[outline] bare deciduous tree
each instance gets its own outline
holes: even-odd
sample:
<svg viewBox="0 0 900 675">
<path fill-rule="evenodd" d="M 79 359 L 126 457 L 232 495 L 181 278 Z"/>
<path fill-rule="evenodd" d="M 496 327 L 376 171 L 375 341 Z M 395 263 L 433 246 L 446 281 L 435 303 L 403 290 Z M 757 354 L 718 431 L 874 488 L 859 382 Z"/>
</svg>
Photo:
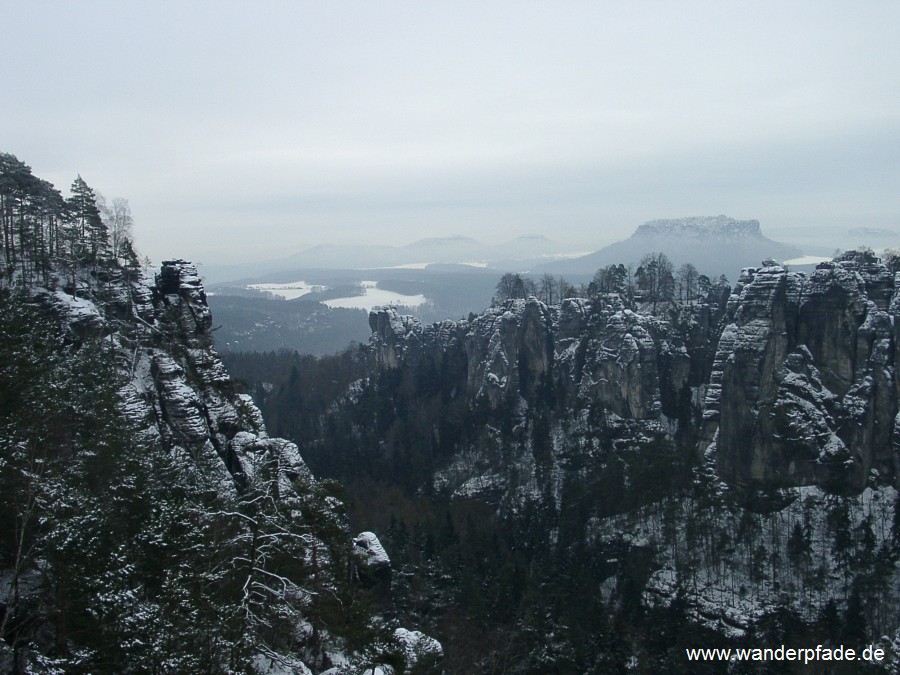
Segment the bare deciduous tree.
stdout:
<svg viewBox="0 0 900 675">
<path fill-rule="evenodd" d="M 133 219 L 128 200 L 121 198 L 114 198 L 111 205 L 107 204 L 104 198 L 98 194 L 97 202 L 107 229 L 112 257 L 117 258 L 123 254 L 126 240 L 130 241 L 133 224 Z"/>
<path fill-rule="evenodd" d="M 677 275 L 677 282 L 679 299 L 683 302 L 691 302 L 696 296 L 697 291 L 698 271 L 694 265 L 690 263 L 686 263 L 679 268 Z"/>
<path fill-rule="evenodd" d="M 652 312 L 655 313 L 659 304 L 673 299 L 674 293 L 674 285 L 673 265 L 667 256 L 663 253 L 652 253 L 646 255 L 642 258 L 641 263 L 635 273 L 638 287 L 644 294 L 644 299 L 652 303 Z"/>
</svg>

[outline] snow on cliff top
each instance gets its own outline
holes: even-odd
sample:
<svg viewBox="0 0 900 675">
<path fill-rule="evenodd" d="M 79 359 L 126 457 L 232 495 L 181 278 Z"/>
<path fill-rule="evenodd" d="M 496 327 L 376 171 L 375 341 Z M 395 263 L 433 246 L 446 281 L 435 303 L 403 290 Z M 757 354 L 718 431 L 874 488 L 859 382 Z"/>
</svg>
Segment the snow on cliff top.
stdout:
<svg viewBox="0 0 900 675">
<path fill-rule="evenodd" d="M 366 561 L 369 566 L 379 566 L 390 565 L 390 560 L 385 550 L 376 535 L 372 532 L 367 531 L 361 533 L 353 540 L 354 548 L 365 555 Z"/>
</svg>

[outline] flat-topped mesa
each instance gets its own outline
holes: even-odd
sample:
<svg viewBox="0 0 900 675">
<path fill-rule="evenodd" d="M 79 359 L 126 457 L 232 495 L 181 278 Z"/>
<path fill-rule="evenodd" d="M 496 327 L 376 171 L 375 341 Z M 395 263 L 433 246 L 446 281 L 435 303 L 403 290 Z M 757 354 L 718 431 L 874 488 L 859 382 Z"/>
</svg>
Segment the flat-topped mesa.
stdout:
<svg viewBox="0 0 900 675">
<path fill-rule="evenodd" d="M 730 279 L 742 268 L 757 265 L 763 260 L 783 261 L 796 259 L 804 253 L 794 245 L 770 239 L 764 235 L 758 220 L 738 220 L 724 215 L 652 220 L 636 228 L 631 236 L 585 256 L 566 262 L 559 270 L 592 275 L 596 270 L 609 265 L 632 264 L 637 268 L 648 254 L 663 252 L 676 268 L 688 263 L 692 264 L 698 271 L 712 279 L 724 275 Z"/>
<path fill-rule="evenodd" d="M 724 237 L 762 237 L 759 221 L 755 220 L 738 220 L 722 215 L 716 216 L 702 216 L 673 219 L 660 219 L 647 222 L 637 228 L 634 235 L 639 236 L 651 235 L 701 237 L 709 236 Z"/>
</svg>

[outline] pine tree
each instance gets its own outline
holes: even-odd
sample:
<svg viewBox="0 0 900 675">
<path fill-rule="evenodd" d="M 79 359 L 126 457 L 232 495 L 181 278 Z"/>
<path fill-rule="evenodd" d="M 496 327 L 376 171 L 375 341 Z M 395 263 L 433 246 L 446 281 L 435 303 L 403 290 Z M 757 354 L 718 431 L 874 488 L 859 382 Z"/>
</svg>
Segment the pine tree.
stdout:
<svg viewBox="0 0 900 675">
<path fill-rule="evenodd" d="M 11 280 L 14 271 L 23 253 L 21 249 L 27 234 L 23 235 L 28 225 L 28 217 L 30 198 L 37 192 L 38 179 L 32 175 L 31 168 L 10 154 L 0 152 L 0 228 L 2 232 L 3 259 L 7 280 Z"/>
<path fill-rule="evenodd" d="M 79 174 L 71 186 L 71 195 L 68 201 L 69 208 L 72 220 L 71 244 L 72 248 L 71 254 L 75 262 L 88 263 L 94 270 L 107 253 L 109 245 L 107 227 L 102 218 L 98 207 L 95 193 L 82 178 Z"/>
</svg>

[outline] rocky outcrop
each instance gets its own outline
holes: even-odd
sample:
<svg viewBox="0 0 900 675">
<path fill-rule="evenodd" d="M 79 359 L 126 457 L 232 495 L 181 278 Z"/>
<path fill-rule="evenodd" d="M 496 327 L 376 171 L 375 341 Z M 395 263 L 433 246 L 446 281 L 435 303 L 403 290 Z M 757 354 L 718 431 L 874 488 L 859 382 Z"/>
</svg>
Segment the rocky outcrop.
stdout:
<svg viewBox="0 0 900 675">
<path fill-rule="evenodd" d="M 123 396 L 150 423 L 149 432 L 159 429 L 159 441 L 187 455 L 200 458 L 206 471 L 218 471 L 218 482 L 222 490 L 240 491 L 256 484 L 274 484 L 285 503 L 295 503 L 296 483 L 314 486 L 315 482 L 295 443 L 268 435 L 260 412 L 249 395 L 237 393 L 231 379 L 214 348 L 211 337 L 212 317 L 195 267 L 187 261 L 165 261 L 151 288 L 152 320 L 134 346 L 133 380 Z M 391 567 L 389 558 L 374 532 L 363 532 L 347 544 L 358 562 L 356 582 L 373 589 L 374 599 L 383 608 L 390 608 Z M 382 356 L 385 367 L 404 357 L 416 357 L 417 331 L 424 332 L 427 340 L 439 339 L 440 325 L 423 330 L 416 321 L 400 320 L 400 326 L 383 326 L 386 334 L 392 333 L 397 340 L 385 346 Z M 393 641 L 404 653 L 409 668 L 420 662 L 435 663 L 443 656 L 440 642 L 419 632 L 398 628 Z M 346 529 L 339 502 L 332 497 L 326 500 L 327 516 Z M 325 567 L 331 565 L 323 541 L 314 541 L 313 546 Z M 303 662 L 285 656 L 296 672 L 311 672 Z M 323 579 L 332 572 L 323 569 Z M 409 338 L 400 342 L 400 333 Z"/>
<path fill-rule="evenodd" d="M 259 411 L 250 397 L 236 392 L 230 377 L 213 346 L 211 334 L 212 319 L 196 269 L 189 261 L 165 261 L 154 279 L 138 276 L 123 284 L 122 294 L 130 298 L 130 317 L 116 319 L 117 327 L 107 324 L 98 311 L 89 312 L 84 308 L 91 301 L 79 298 L 67 300 L 65 317 L 77 311 L 73 330 L 82 332 L 89 319 L 95 332 L 107 334 L 120 355 L 121 367 L 130 375 L 120 394 L 126 413 L 143 432 L 144 437 L 196 458 L 210 470 L 220 473 L 218 480 L 223 489 L 234 490 L 242 486 L 263 460 L 275 462 L 287 481 L 307 471 L 296 447 L 287 441 L 268 437 Z M 120 329 L 126 320 L 129 330 Z"/>
<path fill-rule="evenodd" d="M 898 479 L 893 439 L 899 389 L 895 377 L 897 311 L 889 309 L 896 291 L 891 273 L 870 255 L 855 254 L 821 265 L 809 276 L 775 267 L 745 269 L 730 301 L 706 397 L 707 440 L 716 432 L 715 447 L 718 472 L 728 482 L 740 485 L 819 485 L 838 490 L 861 491 L 873 469 L 880 478 Z"/>
<path fill-rule="evenodd" d="M 357 562 L 356 572 L 361 583 L 368 588 L 374 588 L 381 601 L 386 603 L 389 599 L 392 570 L 390 558 L 375 533 L 367 531 L 359 534 L 353 540 L 353 553 Z"/>
<path fill-rule="evenodd" d="M 387 307 L 373 312 L 369 354 L 379 370 L 353 383 L 360 392 L 328 410 L 343 422 L 322 444 L 330 452 L 343 452 L 351 479 L 360 456 L 387 485 L 393 481 L 452 514 L 447 533 L 471 513 L 490 521 L 512 550 L 566 573 L 590 565 L 590 572 L 566 589 L 570 599 L 589 588 L 603 597 L 604 609 L 638 605 L 680 611 L 677 621 L 693 622 L 734 639 L 758 638 L 764 622 L 787 612 L 812 626 L 829 610 L 854 623 L 852 610 L 860 603 L 873 610 L 869 636 L 897 635 L 896 509 L 900 444 L 898 357 L 900 285 L 889 269 L 869 254 L 855 252 L 825 264 L 809 275 L 770 262 L 744 269 L 733 291 L 706 295 L 704 301 L 662 308 L 657 315 L 618 294 L 569 299 L 554 307 L 533 299 L 507 301 L 467 320 L 426 326 Z M 530 581 L 543 590 L 544 571 Z"/>
<path fill-rule="evenodd" d="M 420 430 L 444 455 L 429 479 L 436 491 L 453 499 L 473 499 L 497 506 L 499 513 L 514 519 L 531 509 L 559 512 L 567 482 L 579 480 L 570 471 L 570 467 L 604 466 L 611 447 L 631 453 L 666 436 L 672 439 L 691 438 L 701 414 L 702 392 L 711 364 L 721 307 L 695 306 L 669 320 L 635 311 L 634 305 L 614 293 L 589 299 L 568 299 L 559 306 L 548 306 L 535 299 L 507 301 L 467 320 L 426 326 L 399 316 L 394 308 L 378 309 L 369 316 L 374 330 L 369 347 L 377 366 L 402 372 L 385 380 L 380 396 L 390 398 L 398 394 L 392 383 L 410 381 L 414 389 L 426 397 L 435 391 L 445 392 L 442 401 L 394 404 L 397 411 L 413 405 L 424 410 L 451 403 L 458 411 L 460 396 L 474 422 L 456 442 L 459 432 L 441 433 L 442 420 L 435 420 L 434 428 Z M 431 388 L 420 384 L 437 380 Z"/>
<path fill-rule="evenodd" d="M 466 322 L 444 321 L 424 326 L 415 316 L 401 315 L 394 309 L 386 307 L 369 313 L 369 324 L 373 334 L 379 336 L 378 342 L 373 343 L 374 367 L 391 369 L 396 367 L 402 362 L 408 365 L 419 363 L 429 350 L 437 346 L 449 347 L 457 342 L 466 329 Z"/>
<path fill-rule="evenodd" d="M 830 490 L 860 492 L 872 475 L 898 484 L 898 428 L 900 292 L 893 274 L 870 253 L 852 253 L 820 266 L 811 276 L 776 265 L 745 269 L 724 307 L 710 302 L 675 309 L 662 318 L 638 312 L 616 295 L 567 300 L 560 306 L 547 306 L 534 299 L 509 301 L 467 320 L 425 326 L 389 307 L 371 313 L 372 349 L 379 365 L 387 368 L 412 367 L 423 359 L 437 360 L 451 353 L 465 363 L 465 394 L 474 402 L 482 398 L 492 409 L 511 399 L 533 407 L 540 399 L 554 400 L 559 418 L 574 401 L 601 408 L 608 417 L 664 429 L 671 437 L 699 436 L 698 453 L 711 452 L 720 478 L 733 485 L 746 487 L 816 485 Z"/>
<path fill-rule="evenodd" d="M 468 365 L 467 382 L 469 390 L 487 398 L 493 406 L 498 406 L 504 397 L 520 395 L 528 399 L 533 397 L 537 388 L 550 373 L 553 359 L 553 318 L 547 305 L 532 299 L 512 301 L 498 308 L 494 308 L 475 318 L 469 325 L 465 337 L 465 348 Z"/>
<path fill-rule="evenodd" d="M 678 397 L 693 381 L 688 346 L 706 346 L 708 335 L 694 345 L 665 321 L 630 310 L 618 295 L 611 295 L 593 300 L 567 299 L 560 307 L 550 307 L 535 299 L 509 301 L 467 321 L 450 322 L 424 327 L 412 317 L 400 317 L 394 308 L 381 308 L 369 314 L 373 333 L 371 344 L 378 365 L 393 369 L 402 364 L 413 368 L 422 355 L 457 351 L 465 355 L 467 394 L 474 399 L 484 398 L 493 408 L 516 396 L 533 403 L 542 394 L 541 387 L 560 386 L 574 396 L 597 401 L 619 417 L 637 419 L 658 419 L 663 412 L 675 418 Z"/>
<path fill-rule="evenodd" d="M 312 597 L 320 591 L 339 595 L 353 582 L 352 594 L 368 584 L 382 608 L 390 608 L 390 560 L 375 535 L 367 531 L 352 541 L 340 501 L 324 494 L 292 441 L 268 436 L 262 415 L 250 396 L 239 393 L 212 343 L 212 318 L 196 268 L 189 261 L 165 261 L 157 275 L 111 265 L 101 287 L 92 279 L 78 285 L 77 296 L 51 286 L 28 289 L 31 300 L 59 320 L 66 341 L 75 347 L 97 343 L 116 365 L 120 376 L 119 403 L 127 425 L 136 431 L 143 452 L 167 457 L 178 468 L 180 481 L 196 485 L 204 496 L 215 500 L 216 516 L 235 519 L 229 536 L 246 539 L 251 558 L 238 558 L 251 568 L 242 582 L 242 610 L 251 628 L 263 612 L 280 601 L 282 629 L 296 634 L 289 643 L 275 641 L 277 648 L 266 648 L 251 659 L 257 672 L 281 672 L 289 665 L 293 672 L 320 672 L 333 662 L 348 665 L 364 658 L 348 647 L 338 629 L 312 625 Z M 440 643 L 422 634 L 412 642 L 390 632 L 393 626 L 377 623 L 384 641 L 365 653 L 366 662 L 406 652 L 410 664 L 420 652 L 440 656 Z M 266 567 L 288 542 L 297 561 L 290 573 Z M 385 349 L 385 364 L 413 354 L 398 343 L 399 354 Z M 354 552 L 360 572 L 352 582 L 347 568 Z M 376 623 L 364 609 L 359 618 L 375 631 Z M 315 569 L 314 576 L 303 578 L 304 569 Z M 0 595 L 6 599 L 9 589 L 0 588 Z M 5 663 L 6 654 L 0 651 L 0 663 Z M 207 504 L 191 506 L 200 512 Z"/>
</svg>

